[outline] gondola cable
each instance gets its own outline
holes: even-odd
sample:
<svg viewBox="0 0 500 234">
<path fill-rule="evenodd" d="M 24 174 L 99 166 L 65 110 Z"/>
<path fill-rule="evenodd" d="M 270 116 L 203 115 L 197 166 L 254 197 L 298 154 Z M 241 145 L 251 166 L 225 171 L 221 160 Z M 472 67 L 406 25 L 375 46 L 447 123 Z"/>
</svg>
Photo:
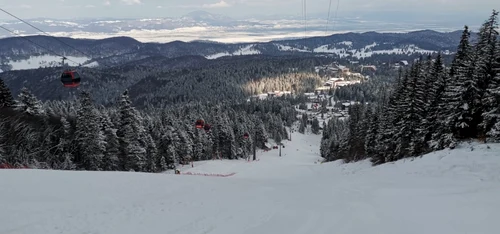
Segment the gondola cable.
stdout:
<svg viewBox="0 0 500 234">
<path fill-rule="evenodd" d="M 1 25 L 0 24 L 0 28 L 1 28 L 10 33 L 18 36 L 18 37 L 23 39 L 29 42 L 50 52 L 59 57 L 66 57 L 64 56 L 59 54 L 50 49 L 47 48 L 31 40 L 27 37 L 20 35 L 20 34 L 13 31 Z M 79 63 L 67 58 L 65 60 L 71 61 L 72 62 L 76 64 L 80 64 Z"/>
<path fill-rule="evenodd" d="M 337 4 L 334 16 L 333 22 L 332 31 L 335 31 L 335 27 L 337 22 L 337 18 L 340 2 L 340 0 L 337 0 Z M 332 0 L 330 0 L 328 16 L 326 30 L 325 29 L 325 34 L 328 34 L 328 27 L 330 15 L 330 11 L 331 5 Z"/>
<path fill-rule="evenodd" d="M 11 16 L 37 30 L 43 33 L 48 36 L 49 36 L 63 44 L 81 53 L 89 58 L 92 58 L 92 56 L 90 56 L 84 52 L 72 46 L 61 40 L 56 37 L 53 36 L 37 27 L 26 21 L 20 18 L 5 10 L 1 8 L 0 7 L 0 11 L 2 11 L 7 14 Z"/>
<path fill-rule="evenodd" d="M 64 87 L 68 87 L 72 88 L 77 87 L 80 85 L 80 79 L 81 81 L 80 75 L 76 71 L 67 69 L 63 71 L 60 78 L 62 83 Z M 67 58 L 64 56 L 59 54 L 54 51 L 43 46 L 31 40 L 27 37 L 21 35 L 1 25 L 0 24 L 0 28 L 4 29 L 12 34 L 19 36 L 18 37 L 23 39 L 35 45 L 48 51 L 49 52 L 62 58 L 62 62 L 61 65 L 64 69 L 65 65 L 64 60 L 67 60 L 79 65 L 78 67 L 82 66 L 79 63 Z"/>
<path fill-rule="evenodd" d="M 78 87 L 80 83 L 80 75 L 74 70 L 69 69 L 65 69 L 61 75 L 61 81 L 65 87 Z M 43 33 L 57 41 L 63 44 L 76 51 L 77 51 L 91 59 L 92 57 L 84 52 L 66 43 L 58 38 L 53 36 L 37 27 L 24 20 L 5 10 L 0 7 L 0 10 L 9 15 L 17 19 L 35 29 Z M 55 52 L 34 42 L 26 37 L 12 31 L 2 26 L 3 29 L 24 39 L 40 47 L 45 49 L 50 52 L 62 58 L 62 66 L 64 69 L 65 65 L 64 60 L 67 60 L 77 64 L 76 68 L 82 67 L 83 65 Z M 109 66 L 103 65 L 107 67 Z"/>
</svg>

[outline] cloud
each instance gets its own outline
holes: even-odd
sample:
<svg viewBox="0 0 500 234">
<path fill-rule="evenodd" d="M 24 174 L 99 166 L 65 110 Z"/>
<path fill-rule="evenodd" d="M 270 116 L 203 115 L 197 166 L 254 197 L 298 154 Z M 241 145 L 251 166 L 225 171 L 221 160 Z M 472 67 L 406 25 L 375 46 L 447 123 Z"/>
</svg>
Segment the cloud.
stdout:
<svg viewBox="0 0 500 234">
<path fill-rule="evenodd" d="M 161 6 L 157 6 L 156 8 L 160 9 L 164 7 Z"/>
<path fill-rule="evenodd" d="M 221 1 L 216 3 L 210 4 L 203 4 L 203 8 L 221 8 L 230 7 L 231 5 L 232 4 L 228 4 L 226 1 L 222 0 Z"/>
<path fill-rule="evenodd" d="M 143 4 L 141 0 L 120 0 L 127 5 L 136 5 L 136 4 L 138 5 Z"/>
<path fill-rule="evenodd" d="M 301 1 L 297 0 L 86 0 L 82 1 L 70 0 L 50 0 L 46 1 L 36 0 L 16 0 L 3 7 L 8 10 L 10 9 L 21 18 L 54 17 L 68 18 L 79 17 L 127 17 L 180 17 L 192 11 L 203 10 L 226 15 L 235 19 L 256 18 L 267 16 L 301 16 L 302 8 Z M 453 14 L 457 12 L 466 13 L 464 17 L 472 15 L 484 16 L 490 14 L 492 9 L 498 8 L 498 0 L 372 0 L 345 0 L 340 2 L 337 18 L 350 17 L 360 17 L 364 19 L 381 18 L 390 18 L 395 21 L 402 20 L 409 20 L 400 12 L 407 12 L 420 15 L 424 18 L 433 19 L 431 15 Z M 307 2 L 308 15 L 312 18 L 316 17 L 327 18 L 330 0 L 316 0 Z M 58 12 L 73 7 L 78 7 L 84 9 L 92 9 L 92 11 L 80 11 L 62 15 Z M 332 0 L 331 17 L 335 16 L 337 2 Z M 467 23 L 464 18 L 457 18 L 456 21 Z M 96 8 L 82 8 L 86 5 L 94 5 Z M 0 18 L 11 19 L 8 15 L 0 15 Z M 139 12 L 134 6 L 141 6 L 142 8 Z M 0 2 L 8 2 L 8 0 L 0 0 Z M 50 2 L 55 4 L 46 4 Z"/>
</svg>

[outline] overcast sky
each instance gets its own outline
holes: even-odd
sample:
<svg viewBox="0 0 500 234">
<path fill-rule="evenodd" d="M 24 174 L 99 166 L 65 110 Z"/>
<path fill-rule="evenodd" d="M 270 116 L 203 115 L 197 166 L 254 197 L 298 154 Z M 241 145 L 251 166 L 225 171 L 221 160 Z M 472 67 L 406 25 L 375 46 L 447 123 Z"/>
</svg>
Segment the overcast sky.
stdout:
<svg viewBox="0 0 500 234">
<path fill-rule="evenodd" d="M 237 18 L 250 15 L 263 14 L 269 15 L 274 14 L 301 15 L 302 0 L 14 0 L 0 0 L 0 7 L 22 18 L 35 18 L 39 17 L 50 18 L 76 18 L 119 17 L 123 18 L 146 17 L 176 17 L 197 10 L 204 10 L 214 13 L 220 13 Z M 370 13 L 370 15 L 387 14 L 381 11 L 405 11 L 424 16 L 442 13 L 467 16 L 478 16 L 485 20 L 494 8 L 500 8 L 499 0 L 340 0 L 339 17 L 353 16 L 353 11 L 363 13 Z M 328 8 L 329 0 L 307 0 L 307 14 L 326 13 Z M 0 11 L 0 19 L 13 19 Z M 338 0 L 332 0 L 332 13 L 335 9 Z"/>
</svg>

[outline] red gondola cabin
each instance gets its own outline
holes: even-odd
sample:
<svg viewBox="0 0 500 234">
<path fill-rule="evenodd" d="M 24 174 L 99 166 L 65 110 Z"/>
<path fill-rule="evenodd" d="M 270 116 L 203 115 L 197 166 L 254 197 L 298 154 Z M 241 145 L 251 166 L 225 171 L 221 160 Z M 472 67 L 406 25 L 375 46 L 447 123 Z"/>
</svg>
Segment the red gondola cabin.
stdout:
<svg viewBox="0 0 500 234">
<path fill-rule="evenodd" d="M 200 129 L 204 128 L 204 124 L 205 125 L 203 120 L 199 119 L 200 120 L 197 120 L 195 124 L 196 128 Z"/>
<path fill-rule="evenodd" d="M 81 81 L 80 75 L 75 71 L 67 70 L 63 72 L 61 76 L 61 82 L 63 83 L 64 87 L 78 87 L 80 84 L 80 79 Z"/>
<path fill-rule="evenodd" d="M 204 125 L 204 130 L 208 132 L 209 130 L 210 132 L 211 126 L 212 125 L 207 124 Z"/>
</svg>

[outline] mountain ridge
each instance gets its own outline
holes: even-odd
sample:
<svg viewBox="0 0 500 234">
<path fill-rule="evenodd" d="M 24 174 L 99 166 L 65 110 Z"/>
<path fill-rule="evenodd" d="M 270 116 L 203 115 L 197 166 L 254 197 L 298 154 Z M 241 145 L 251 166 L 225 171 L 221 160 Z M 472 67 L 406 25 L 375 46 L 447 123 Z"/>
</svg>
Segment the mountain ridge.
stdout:
<svg viewBox="0 0 500 234">
<path fill-rule="evenodd" d="M 277 56 L 313 53 L 319 55 L 351 59 L 360 59 L 385 54 L 402 55 L 425 54 L 441 52 L 448 54 L 453 54 L 459 42 L 461 31 L 445 32 L 440 32 L 432 30 L 420 30 L 404 33 L 384 33 L 374 32 L 333 34 L 328 36 L 311 37 L 304 39 L 274 40 L 267 42 L 228 43 L 212 43 L 204 41 L 198 41 L 186 42 L 178 40 L 166 43 L 150 42 L 143 43 L 131 37 L 124 36 L 101 39 L 80 39 L 65 37 L 55 37 L 40 35 L 22 38 L 14 37 L 0 39 L 0 68 L 5 71 L 14 69 L 7 65 L 13 60 L 25 60 L 31 57 L 55 53 L 47 52 L 46 48 L 60 55 L 82 57 L 80 52 L 58 42 L 62 41 L 92 57 L 85 63 L 97 62 L 101 65 L 108 66 L 115 66 L 154 56 L 163 56 L 169 58 L 192 55 L 203 56 L 209 59 L 215 59 L 226 56 L 231 56 L 263 54 Z M 45 48 L 24 41 L 26 38 Z M 476 34 L 472 33 L 471 38 L 475 38 Z"/>
</svg>

